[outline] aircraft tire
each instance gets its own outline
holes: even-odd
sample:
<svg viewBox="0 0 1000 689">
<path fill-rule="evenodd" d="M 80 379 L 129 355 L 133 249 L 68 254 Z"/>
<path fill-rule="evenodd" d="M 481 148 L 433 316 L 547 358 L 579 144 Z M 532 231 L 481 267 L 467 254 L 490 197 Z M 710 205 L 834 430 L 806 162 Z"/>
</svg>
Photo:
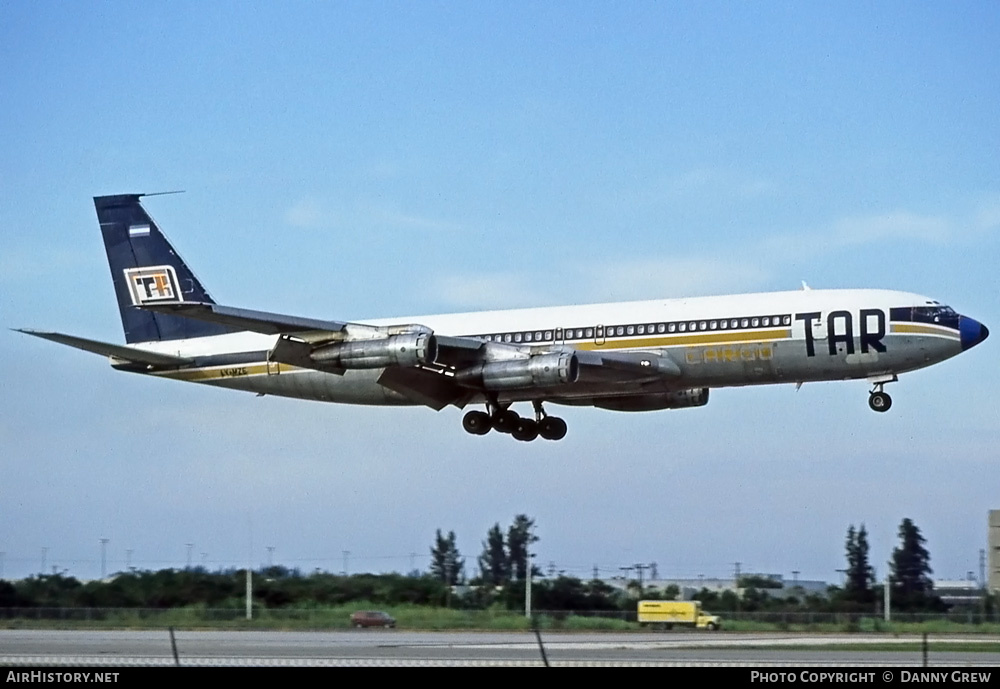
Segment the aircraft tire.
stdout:
<svg viewBox="0 0 1000 689">
<path fill-rule="evenodd" d="M 477 411 L 470 411 L 464 416 L 462 421 L 464 430 L 469 433 L 475 435 L 484 435 L 490 431 L 492 427 L 491 419 L 485 412 Z"/>
<path fill-rule="evenodd" d="M 888 411 L 892 403 L 891 397 L 887 393 L 881 392 L 873 392 L 869 398 L 869 405 L 871 409 L 877 412 L 884 412 Z"/>
<path fill-rule="evenodd" d="M 492 427 L 499 432 L 506 433 L 512 433 L 517 427 L 520 421 L 520 418 L 517 413 L 509 410 L 501 410 L 494 413 L 491 418 Z"/>
<path fill-rule="evenodd" d="M 562 418 L 550 416 L 546 416 L 539 424 L 539 434 L 544 438 L 548 440 L 560 440 L 564 438 L 567 432 L 567 424 Z"/>
<path fill-rule="evenodd" d="M 534 420 L 523 418 L 519 418 L 519 422 L 512 432 L 513 437 L 520 441 L 530 442 L 538 437 L 539 433 L 538 425 Z"/>
</svg>

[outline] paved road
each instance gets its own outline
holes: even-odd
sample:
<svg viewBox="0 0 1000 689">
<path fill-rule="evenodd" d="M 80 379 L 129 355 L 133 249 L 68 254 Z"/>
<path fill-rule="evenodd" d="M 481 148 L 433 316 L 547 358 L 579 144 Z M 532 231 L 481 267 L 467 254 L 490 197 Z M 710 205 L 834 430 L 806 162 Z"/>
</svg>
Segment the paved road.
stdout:
<svg viewBox="0 0 1000 689">
<path fill-rule="evenodd" d="M 175 636 L 180 665 L 268 665 L 295 666 L 328 665 L 426 665 L 430 666 L 495 665 L 543 665 L 536 637 L 530 633 L 411 632 L 390 630 L 327 632 L 177 631 Z M 654 665 L 748 666 L 753 667 L 800 666 L 920 666 L 923 661 L 917 637 L 899 638 L 881 636 L 786 634 L 689 634 L 547 633 L 542 635 L 548 661 L 553 665 Z M 130 666 L 175 664 L 168 631 L 102 631 L 0 630 L 0 665 Z M 1000 666 L 1000 653 L 935 651 L 929 654 L 929 666 Z M 807 647 L 897 641 L 914 641 L 913 650 L 890 652 L 818 649 Z M 973 641 L 1000 641 L 996 638 L 970 637 Z M 938 637 L 935 642 L 959 640 L 955 637 Z"/>
</svg>

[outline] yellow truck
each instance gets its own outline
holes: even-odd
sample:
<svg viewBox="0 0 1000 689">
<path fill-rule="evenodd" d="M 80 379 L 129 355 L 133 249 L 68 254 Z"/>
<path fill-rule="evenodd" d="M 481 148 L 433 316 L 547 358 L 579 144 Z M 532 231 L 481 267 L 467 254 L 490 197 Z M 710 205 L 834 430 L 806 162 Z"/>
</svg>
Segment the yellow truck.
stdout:
<svg viewBox="0 0 1000 689">
<path fill-rule="evenodd" d="M 674 626 L 683 626 L 709 630 L 717 630 L 722 626 L 719 616 L 709 614 L 701 610 L 701 605 L 699 601 L 678 601 L 644 600 L 638 602 L 638 621 L 641 626 L 649 626 L 660 629 L 670 629 Z"/>
</svg>

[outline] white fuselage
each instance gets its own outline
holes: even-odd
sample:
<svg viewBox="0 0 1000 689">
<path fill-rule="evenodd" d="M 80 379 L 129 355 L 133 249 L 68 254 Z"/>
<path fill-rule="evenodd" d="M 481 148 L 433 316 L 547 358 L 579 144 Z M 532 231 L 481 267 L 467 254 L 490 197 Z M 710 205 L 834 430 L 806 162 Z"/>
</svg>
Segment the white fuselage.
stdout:
<svg viewBox="0 0 1000 689">
<path fill-rule="evenodd" d="M 635 385 L 587 383 L 504 392 L 501 401 L 539 399 L 580 404 L 599 399 L 674 390 L 845 379 L 891 380 L 897 374 L 944 360 L 963 351 L 958 317 L 918 318 L 914 309 L 946 309 L 933 300 L 911 293 L 882 290 L 803 290 L 794 291 L 448 314 L 363 321 L 367 325 L 383 326 L 410 323 L 426 326 L 438 334 L 497 341 L 539 351 L 567 348 L 597 352 L 642 351 L 666 356 L 679 367 L 681 375 Z M 268 362 L 267 356 L 278 336 L 242 332 L 186 340 L 140 343 L 135 348 L 199 360 L 195 367 L 153 372 L 153 375 L 269 394 L 354 404 L 413 404 L 409 399 L 376 383 L 381 370 L 350 370 L 341 375 Z"/>
</svg>

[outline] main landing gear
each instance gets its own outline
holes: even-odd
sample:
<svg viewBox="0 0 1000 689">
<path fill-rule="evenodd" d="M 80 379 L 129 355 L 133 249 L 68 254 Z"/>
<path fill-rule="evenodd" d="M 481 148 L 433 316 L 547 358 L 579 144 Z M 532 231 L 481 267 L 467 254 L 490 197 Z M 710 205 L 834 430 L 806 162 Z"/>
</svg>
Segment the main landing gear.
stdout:
<svg viewBox="0 0 1000 689">
<path fill-rule="evenodd" d="M 883 387 L 884 383 L 876 383 L 873 389 L 870 393 L 869 400 L 869 405 L 871 409 L 877 412 L 884 412 L 888 411 L 892 403 L 891 397 L 883 391 Z"/>
<path fill-rule="evenodd" d="M 544 410 L 540 401 L 533 401 L 535 419 L 521 417 L 507 407 L 502 407 L 494 399 L 487 403 L 488 412 L 470 411 L 463 418 L 463 428 L 469 433 L 475 435 L 484 435 L 494 428 L 498 432 L 510 434 L 519 441 L 530 441 L 540 437 L 549 440 L 559 440 L 566 436 L 567 426 L 564 420 L 558 417 L 548 416 Z"/>
</svg>

